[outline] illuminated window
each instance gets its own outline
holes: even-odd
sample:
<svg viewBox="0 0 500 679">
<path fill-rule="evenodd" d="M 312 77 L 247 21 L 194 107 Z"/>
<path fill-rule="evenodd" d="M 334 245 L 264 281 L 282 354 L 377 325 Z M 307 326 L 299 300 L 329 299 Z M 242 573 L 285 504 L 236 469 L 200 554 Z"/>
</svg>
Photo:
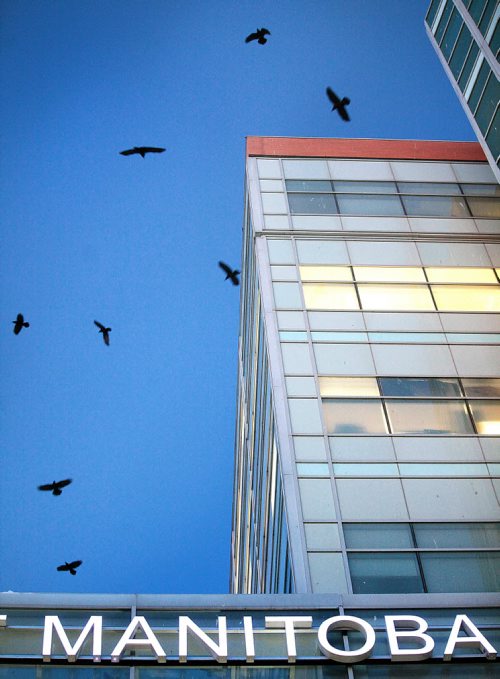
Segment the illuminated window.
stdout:
<svg viewBox="0 0 500 679">
<path fill-rule="evenodd" d="M 471 311 L 494 312 L 500 311 L 500 287 L 474 286 L 444 286 L 432 285 L 431 288 L 439 311 Z"/>
<path fill-rule="evenodd" d="M 491 435 L 500 436 L 500 401 L 482 400 L 470 400 L 469 403 L 478 434 L 483 435 Z"/>
<path fill-rule="evenodd" d="M 320 392 L 321 396 L 326 397 L 379 397 L 379 390 L 376 377 L 325 377 L 323 376 L 319 378 Z"/>
<path fill-rule="evenodd" d="M 460 401 L 442 400 L 386 400 L 386 408 L 392 432 L 398 434 L 436 434 L 440 435 L 447 434 L 473 434 L 474 431 L 464 403 Z"/>
<path fill-rule="evenodd" d="M 493 270 L 486 268 L 454 267 L 427 267 L 425 269 L 428 279 L 432 283 L 498 283 L 497 279 Z"/>
<path fill-rule="evenodd" d="M 481 197 L 471 197 L 469 196 L 467 200 L 473 216 L 481 218 L 500 218 L 500 202 L 497 198 Z"/>
<path fill-rule="evenodd" d="M 355 266 L 353 268 L 356 281 L 361 282 L 426 282 L 424 273 L 422 267 L 379 267 Z"/>
<path fill-rule="evenodd" d="M 448 217 L 454 217 L 458 218 L 471 217 L 465 201 L 464 197 L 446 196 L 417 196 L 403 195 L 402 198 L 406 211 L 409 216 L 425 216 Z"/>
<path fill-rule="evenodd" d="M 384 434 L 388 433 L 387 427 L 380 400 L 358 399 L 325 399 L 323 402 L 323 410 L 326 427 L 329 435 L 338 434 L 359 434 L 363 433 L 376 434 Z"/>
<path fill-rule="evenodd" d="M 493 397 L 500 398 L 500 378 L 462 378 L 462 383 L 466 396 L 470 398 Z"/>
<path fill-rule="evenodd" d="M 362 308 L 366 310 L 407 311 L 423 311 L 436 310 L 429 290 L 426 286 L 406 285 L 370 285 L 360 284 L 358 287 Z"/>
<path fill-rule="evenodd" d="M 354 285 L 310 284 L 304 284 L 303 289 L 306 308 L 309 310 L 359 310 L 359 305 Z"/>
<path fill-rule="evenodd" d="M 302 281 L 352 281 L 352 272 L 350 267 L 344 266 L 300 266 L 300 273 Z"/>
</svg>

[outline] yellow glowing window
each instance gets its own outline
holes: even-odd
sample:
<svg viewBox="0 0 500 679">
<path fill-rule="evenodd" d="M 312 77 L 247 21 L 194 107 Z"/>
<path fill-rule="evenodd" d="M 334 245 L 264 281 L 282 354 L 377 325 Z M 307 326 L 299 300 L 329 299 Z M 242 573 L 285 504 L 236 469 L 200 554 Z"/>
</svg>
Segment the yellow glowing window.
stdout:
<svg viewBox="0 0 500 679">
<path fill-rule="evenodd" d="M 432 290 L 438 310 L 443 311 L 469 311 L 496 312 L 500 311 L 500 287 L 478 286 L 442 286 L 432 285 Z"/>
<path fill-rule="evenodd" d="M 422 267 L 353 267 L 356 281 L 366 282 L 370 281 L 377 282 L 425 282 L 426 280 Z"/>
<path fill-rule="evenodd" d="M 380 395 L 376 378 L 372 377 L 319 377 L 320 393 L 322 397 L 379 397 Z"/>
<path fill-rule="evenodd" d="M 500 436 L 500 401 L 481 401 L 471 400 L 469 403 L 478 434 L 483 435 L 491 435 Z"/>
<path fill-rule="evenodd" d="M 427 266 L 426 271 L 429 281 L 435 283 L 498 283 L 494 271 L 488 268 L 450 267 L 442 267 L 436 268 Z"/>
<path fill-rule="evenodd" d="M 355 310 L 359 309 L 359 305 L 355 290 L 354 285 L 316 284 L 307 284 L 303 285 L 304 298 L 307 310 Z"/>
<path fill-rule="evenodd" d="M 342 266 L 300 266 L 300 274 L 303 281 L 352 281 L 352 272 L 350 267 Z"/>
<path fill-rule="evenodd" d="M 359 284 L 358 289 L 362 307 L 365 310 L 398 311 L 422 311 L 435 310 L 431 294 L 427 286 L 405 285 L 371 285 Z"/>
</svg>

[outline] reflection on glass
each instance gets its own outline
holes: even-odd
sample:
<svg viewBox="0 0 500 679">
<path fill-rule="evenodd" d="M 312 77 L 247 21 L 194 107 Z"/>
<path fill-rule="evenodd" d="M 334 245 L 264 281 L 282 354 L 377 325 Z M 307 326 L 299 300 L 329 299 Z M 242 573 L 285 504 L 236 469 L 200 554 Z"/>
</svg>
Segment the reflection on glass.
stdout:
<svg viewBox="0 0 500 679">
<path fill-rule="evenodd" d="M 389 420 L 391 431 L 396 434 L 425 434 L 430 435 L 473 434 L 474 430 L 465 406 L 462 401 L 412 400 L 408 399 L 403 401 L 397 400 L 386 400 L 386 408 Z"/>
<path fill-rule="evenodd" d="M 354 593 L 358 594 L 371 593 L 420 593 L 424 591 L 415 554 L 397 553 L 385 553 L 357 554 L 350 553 L 348 558 Z"/>
<path fill-rule="evenodd" d="M 483 435 L 500 436 L 500 401 L 484 400 L 486 401 L 476 400 L 471 400 L 469 403 L 478 434 Z"/>
<path fill-rule="evenodd" d="M 426 280 L 422 267 L 378 267 L 356 266 L 353 267 L 355 279 L 359 282 L 425 282 Z"/>
<path fill-rule="evenodd" d="M 416 333 L 380 332 L 369 332 L 368 334 L 371 342 L 378 343 L 404 343 L 427 344 L 441 343 L 445 342 L 445 335 L 442 333 L 434 333 L 430 332 L 426 333 Z"/>
<path fill-rule="evenodd" d="M 279 335 L 281 341 L 307 341 L 307 332 L 303 331 L 280 331 Z"/>
<path fill-rule="evenodd" d="M 357 193 L 368 194 L 372 193 L 383 194 L 396 194 L 397 191 L 395 182 L 387 181 L 341 181 L 337 180 L 333 182 L 335 192 L 345 193 Z"/>
<path fill-rule="evenodd" d="M 463 191 L 466 195 L 472 195 L 495 196 L 500 197 L 500 185 L 496 184 L 461 184 Z"/>
<path fill-rule="evenodd" d="M 382 396 L 411 397 L 426 397 L 430 396 L 437 397 L 448 397 L 461 396 L 461 391 L 459 385 L 458 380 L 454 378 L 400 378 L 393 377 L 389 378 L 380 378 L 380 385 Z"/>
<path fill-rule="evenodd" d="M 316 342 L 352 343 L 362 343 L 368 341 L 368 335 L 364 332 L 353 332 L 341 331 L 337 332 L 321 331 L 313 331 L 311 334 L 312 340 Z"/>
<path fill-rule="evenodd" d="M 412 549 L 414 546 L 409 524 L 400 524 L 396 523 L 390 524 L 365 523 L 361 524 L 349 524 L 345 523 L 343 526 L 346 545 L 347 549 L 388 549 L 392 548 L 407 549 Z"/>
<path fill-rule="evenodd" d="M 340 543 L 337 524 L 333 523 L 305 523 L 304 525 L 306 537 L 306 544 L 308 549 L 340 549 Z"/>
<path fill-rule="evenodd" d="M 479 197 L 468 197 L 468 203 L 473 217 L 494 219 L 500 217 L 500 202 L 497 198 Z"/>
<path fill-rule="evenodd" d="M 327 377 L 323 376 L 319 377 L 320 393 L 322 397 L 379 397 L 379 390 L 376 378 L 372 377 Z"/>
<path fill-rule="evenodd" d="M 491 287 L 475 285 L 473 286 L 460 286 L 456 285 L 444 286 L 432 285 L 431 287 L 437 307 L 439 311 L 471 311 L 494 312 L 500 311 L 500 287 Z"/>
<path fill-rule="evenodd" d="M 459 267 L 427 267 L 425 269 L 428 279 L 432 283 L 498 283 L 493 269 L 487 268 Z"/>
<path fill-rule="evenodd" d="M 402 476 L 435 477 L 452 477 L 450 478 L 461 477 L 488 476 L 487 464 L 473 463 L 400 463 L 400 472 Z"/>
<path fill-rule="evenodd" d="M 461 552 L 460 554 L 448 553 L 420 553 L 420 557 L 428 592 L 497 592 L 500 588 L 500 553 L 494 552 L 475 553 Z"/>
<path fill-rule="evenodd" d="M 360 399 L 356 400 L 348 399 L 325 399 L 323 402 L 323 412 L 328 434 L 356 434 L 360 433 L 381 434 L 387 433 L 387 428 L 382 408 L 381 402 L 377 400 Z"/>
<path fill-rule="evenodd" d="M 402 198 L 406 211 L 409 216 L 425 216 L 448 217 L 454 217 L 458 218 L 471 217 L 464 198 L 459 197 L 433 196 L 417 196 L 403 195 Z"/>
<path fill-rule="evenodd" d="M 339 206 L 339 210 L 341 214 L 350 215 L 392 216 L 404 216 L 404 213 L 399 195 L 378 195 L 356 194 L 336 194 Z"/>
<path fill-rule="evenodd" d="M 346 266 L 323 266 L 303 265 L 299 267 L 300 269 L 300 274 L 302 281 L 352 281 L 352 272 L 350 267 Z"/>
<path fill-rule="evenodd" d="M 417 548 L 434 548 L 438 549 L 455 548 L 500 548 L 500 523 L 438 523 L 420 524 L 416 523 L 414 526 Z"/>
<path fill-rule="evenodd" d="M 398 476 L 399 474 L 397 464 L 393 463 L 333 463 L 334 474 L 338 476 L 373 477 L 379 477 Z"/>
<path fill-rule="evenodd" d="M 421 195 L 461 195 L 461 191 L 458 184 L 453 183 L 413 182 L 398 182 L 398 188 L 401 193 Z"/>
<path fill-rule="evenodd" d="M 359 310 L 359 304 L 354 285 L 315 284 L 304 284 L 303 289 L 306 309 L 311 310 Z"/>
<path fill-rule="evenodd" d="M 436 310 L 429 290 L 426 286 L 406 285 L 375 285 L 359 284 L 358 290 L 363 310 L 410 311 L 422 311 Z"/>
<path fill-rule="evenodd" d="M 288 195 L 291 214 L 337 214 L 338 212 L 334 196 L 333 194 L 321 194 L 293 193 Z"/>
<path fill-rule="evenodd" d="M 298 476 L 329 476 L 329 469 L 327 463 L 296 463 L 297 471 Z"/>
<path fill-rule="evenodd" d="M 496 397 L 500 398 L 500 378 L 462 378 L 462 383 L 466 396 L 474 398 L 481 397 Z"/>
<path fill-rule="evenodd" d="M 446 333 L 447 341 L 451 344 L 457 343 L 464 344 L 500 344 L 500 334 L 492 333 Z"/>
<path fill-rule="evenodd" d="M 314 192 L 332 192 L 332 183 L 328 180 L 294 180 L 286 179 L 286 189 L 289 191 Z"/>
</svg>

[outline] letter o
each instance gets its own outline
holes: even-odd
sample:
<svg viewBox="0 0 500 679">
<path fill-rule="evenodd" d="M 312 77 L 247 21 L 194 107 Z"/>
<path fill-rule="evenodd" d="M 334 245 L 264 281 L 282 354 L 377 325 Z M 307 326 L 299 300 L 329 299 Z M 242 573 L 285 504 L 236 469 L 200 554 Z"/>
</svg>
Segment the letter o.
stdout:
<svg viewBox="0 0 500 679">
<path fill-rule="evenodd" d="M 320 626 L 318 630 L 318 644 L 323 654 L 327 657 L 339 662 L 350 663 L 358 662 L 363 660 L 370 656 L 374 646 L 376 638 L 374 629 L 369 623 L 359 618 L 352 616 L 335 616 L 324 621 Z M 361 632 L 365 635 L 366 639 L 364 644 L 360 649 L 352 651 L 341 650 L 334 647 L 328 642 L 327 637 L 328 632 L 335 629 L 340 630 L 353 630 Z"/>
</svg>

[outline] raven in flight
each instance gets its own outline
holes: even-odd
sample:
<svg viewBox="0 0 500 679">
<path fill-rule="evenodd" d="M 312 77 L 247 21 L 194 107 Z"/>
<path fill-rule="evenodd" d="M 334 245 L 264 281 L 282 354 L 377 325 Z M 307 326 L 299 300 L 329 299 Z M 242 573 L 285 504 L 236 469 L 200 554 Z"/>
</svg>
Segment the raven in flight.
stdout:
<svg viewBox="0 0 500 679">
<path fill-rule="evenodd" d="M 259 44 L 265 44 L 267 41 L 266 35 L 271 35 L 270 31 L 265 28 L 258 28 L 255 32 L 250 34 L 246 37 L 245 42 L 248 43 L 254 40 L 257 40 Z"/>
<path fill-rule="evenodd" d="M 104 342 L 108 347 L 110 343 L 109 334 L 109 333 L 112 329 L 110 327 L 106 327 L 98 321 L 94 320 L 94 324 L 99 328 L 99 332 L 102 333 Z"/>
<path fill-rule="evenodd" d="M 340 99 L 333 91 L 330 87 L 326 87 L 326 93 L 330 101 L 333 105 L 332 107 L 332 111 L 337 110 L 341 118 L 345 121 L 350 121 L 350 118 L 347 112 L 345 107 L 350 103 L 350 99 L 346 97 Z"/>
<path fill-rule="evenodd" d="M 38 489 L 42 491 L 52 491 L 53 496 L 58 496 L 62 494 L 62 489 L 72 483 L 72 479 L 65 479 L 57 482 L 55 481 L 51 484 L 46 484 L 38 486 Z"/>
<path fill-rule="evenodd" d="M 238 274 L 240 274 L 240 271 L 235 269 L 233 271 L 228 265 L 221 261 L 218 262 L 220 267 L 226 274 L 225 280 L 230 279 L 234 286 L 240 285 L 239 284 Z"/>
<path fill-rule="evenodd" d="M 24 326 L 26 328 L 30 326 L 29 322 L 24 321 L 24 319 L 23 314 L 19 313 L 17 316 L 15 321 L 11 322 L 14 323 L 14 328 L 13 330 L 14 334 L 18 335 L 21 331 Z"/>
<path fill-rule="evenodd" d="M 77 561 L 69 562 L 71 563 L 65 562 L 64 564 L 57 567 L 57 571 L 69 571 L 72 575 L 76 575 L 76 569 L 83 563 L 82 560 L 75 560 Z"/>
<path fill-rule="evenodd" d="M 161 153 L 165 151 L 165 148 L 157 147 L 148 147 L 145 146 L 141 147 L 134 147 L 131 149 L 125 150 L 120 152 L 120 154 L 126 156 L 136 154 L 141 155 L 143 159 L 147 153 Z"/>
</svg>

